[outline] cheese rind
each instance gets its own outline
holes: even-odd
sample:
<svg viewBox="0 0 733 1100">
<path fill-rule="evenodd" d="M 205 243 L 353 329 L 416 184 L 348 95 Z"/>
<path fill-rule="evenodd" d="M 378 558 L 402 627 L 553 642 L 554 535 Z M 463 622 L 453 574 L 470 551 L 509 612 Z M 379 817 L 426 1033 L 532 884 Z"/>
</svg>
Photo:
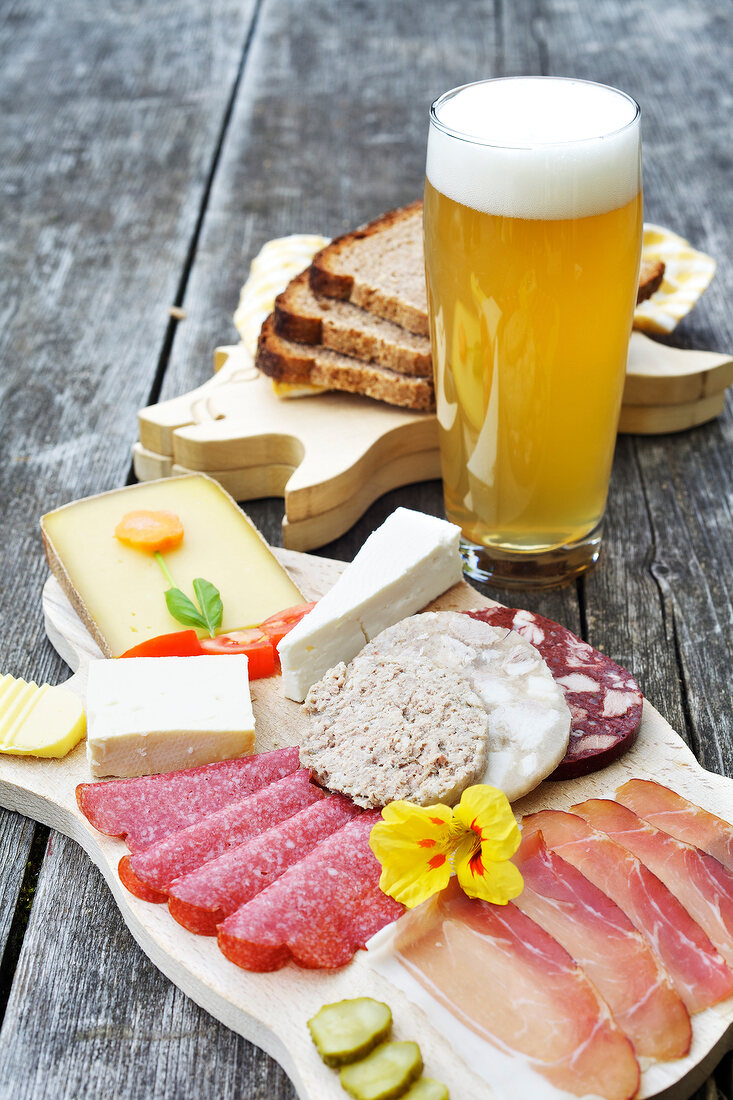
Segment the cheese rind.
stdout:
<svg viewBox="0 0 733 1100">
<path fill-rule="evenodd" d="M 368 539 L 334 586 L 278 645 L 282 670 L 283 690 L 288 698 L 302 702 L 311 686 L 340 661 L 348 662 L 373 638 L 384 629 L 420 610 L 432 600 L 462 579 L 462 562 L 459 551 L 460 528 L 444 520 L 404 508 L 398 508 Z"/>
<path fill-rule="evenodd" d="M 61 687 L 52 687 L 46 684 L 39 686 L 33 681 L 29 682 L 6 675 L 0 675 L 0 752 L 15 755 L 31 755 L 48 758 L 64 757 L 84 736 L 86 725 L 84 712 L 80 700 L 73 692 Z"/>
<path fill-rule="evenodd" d="M 134 510 L 168 510 L 180 517 L 185 531 L 181 545 L 163 555 L 177 586 L 192 597 L 194 578 L 203 577 L 219 588 L 223 603 L 222 633 L 255 625 L 276 612 L 303 601 L 302 594 L 277 561 L 266 542 L 229 495 L 214 481 L 200 474 L 135 485 L 68 504 L 42 517 L 41 524 L 49 564 L 72 604 L 106 655 L 117 656 L 147 639 L 182 629 L 166 608 L 165 591 L 169 586 L 152 553 L 122 544 L 113 534 L 123 515 Z"/>
<path fill-rule="evenodd" d="M 255 722 L 249 690 L 247 657 L 242 654 L 188 657 L 140 658 L 90 661 L 87 696 L 88 737 L 87 756 L 93 775 L 129 777 L 187 768 L 247 754 L 253 750 Z"/>
</svg>

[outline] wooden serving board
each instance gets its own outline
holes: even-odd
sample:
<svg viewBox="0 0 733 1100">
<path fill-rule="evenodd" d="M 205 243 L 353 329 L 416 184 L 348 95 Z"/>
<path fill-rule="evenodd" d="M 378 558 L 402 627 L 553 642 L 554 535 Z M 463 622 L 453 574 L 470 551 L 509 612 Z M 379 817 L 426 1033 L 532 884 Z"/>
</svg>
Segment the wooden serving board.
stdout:
<svg viewBox="0 0 733 1100">
<path fill-rule="evenodd" d="M 379 495 L 403 485 L 441 476 L 435 415 L 401 409 L 355 395 L 334 392 L 312 398 L 280 400 L 274 394 L 269 380 L 255 370 L 248 352 L 240 345 L 216 350 L 217 374 L 192 392 L 142 410 L 139 415 L 139 441 L 133 451 L 135 474 L 142 481 L 191 472 L 204 472 L 215 478 L 240 502 L 267 496 L 284 496 L 283 542 L 289 549 L 308 550 L 322 546 L 346 532 Z M 704 423 L 722 412 L 726 387 L 733 382 L 733 359 L 722 354 L 669 348 L 636 331 L 631 338 L 628 370 L 619 428 L 621 432 L 655 434 L 680 431 Z"/>
<path fill-rule="evenodd" d="M 311 1043 L 305 1021 L 324 1003 L 367 994 L 391 1004 L 397 1038 L 413 1038 L 421 1044 L 427 1074 L 447 1083 L 455 1100 L 512 1100 L 504 1093 L 497 1093 L 462 1062 L 419 1008 L 370 968 L 365 952 L 359 952 L 352 963 L 338 971 L 305 971 L 291 965 L 271 974 L 254 974 L 238 969 L 219 952 L 214 938 L 195 936 L 176 924 L 164 906 L 139 901 L 122 887 L 115 868 L 127 849 L 123 842 L 98 833 L 79 812 L 75 799 L 75 785 L 90 779 L 83 743 L 62 761 L 0 756 L 0 805 L 38 820 L 78 841 L 105 876 L 123 918 L 139 945 L 164 974 L 204 1009 L 275 1057 L 290 1076 L 301 1100 L 341 1100 L 344 1096 L 336 1074 L 322 1064 Z M 550 807 L 563 809 L 587 797 L 612 797 L 617 786 L 633 776 L 655 778 L 730 821 L 733 804 L 733 781 L 702 770 L 685 743 L 647 702 L 636 746 L 622 759 L 596 775 L 562 783 L 545 783 L 515 806 L 518 815 Z M 643 1071 L 640 1096 L 682 1100 L 690 1096 L 733 1042 L 733 999 L 694 1017 L 692 1050 L 684 1060 L 653 1065 Z M 43 603 L 47 633 L 54 646 L 75 673 L 66 685 L 84 696 L 87 660 L 101 655 L 55 581 L 50 577 L 44 589 Z M 303 722 L 302 708 L 282 696 L 278 677 L 253 683 L 258 752 L 298 742 Z M 329 589 L 345 566 L 341 563 L 285 551 L 276 552 L 306 596 L 317 598 Z M 463 581 L 433 604 L 433 608 L 463 610 L 489 604 Z"/>
</svg>

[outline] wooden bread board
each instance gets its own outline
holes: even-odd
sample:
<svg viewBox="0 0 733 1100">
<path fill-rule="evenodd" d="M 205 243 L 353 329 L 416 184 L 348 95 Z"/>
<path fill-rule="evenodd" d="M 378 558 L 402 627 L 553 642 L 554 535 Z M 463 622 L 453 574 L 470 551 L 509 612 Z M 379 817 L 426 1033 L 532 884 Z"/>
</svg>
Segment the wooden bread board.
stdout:
<svg viewBox="0 0 733 1100">
<path fill-rule="evenodd" d="M 359 995 L 370 995 L 387 1002 L 393 1010 L 396 1038 L 413 1038 L 421 1044 L 427 1074 L 447 1083 L 455 1100 L 512 1100 L 505 1094 L 496 1092 L 465 1065 L 420 1010 L 369 967 L 364 951 L 339 972 L 307 971 L 291 966 L 270 974 L 254 974 L 238 969 L 220 953 L 213 938 L 192 935 L 174 922 L 165 906 L 141 902 L 122 887 L 117 874 L 118 861 L 128 850 L 123 842 L 98 833 L 79 812 L 75 798 L 76 784 L 90 779 L 83 743 L 65 759 L 53 761 L 0 755 L 0 805 L 36 819 L 78 841 L 100 869 L 134 938 L 156 966 L 191 998 L 227 1026 L 259 1045 L 279 1061 L 294 1083 L 300 1100 L 344 1100 L 337 1075 L 323 1066 L 310 1041 L 305 1021 L 324 1003 Z M 588 797 L 612 797 L 617 786 L 633 776 L 656 778 L 725 819 L 732 818 L 733 781 L 703 770 L 685 744 L 650 704 L 646 702 L 637 745 L 622 759 L 596 775 L 561 783 L 545 783 L 514 806 L 519 815 L 550 807 L 564 809 Z M 687 1100 L 733 1042 L 733 998 L 694 1017 L 692 1050 L 685 1059 L 644 1069 L 640 1096 Z M 54 578 L 48 578 L 43 597 L 46 631 L 53 644 L 75 673 L 66 685 L 85 697 L 86 663 L 100 652 L 70 606 Z M 302 708 L 282 696 L 279 678 L 254 682 L 252 692 L 257 724 L 257 752 L 297 743 L 303 722 Z M 307 597 L 317 598 L 327 591 L 344 567 L 341 563 L 280 550 L 276 553 Z M 463 581 L 430 606 L 436 609 L 464 610 L 490 604 Z"/>
<path fill-rule="evenodd" d="M 334 392 L 312 398 L 280 400 L 273 394 L 270 382 L 256 371 L 245 348 L 238 346 L 216 349 L 217 374 L 189 394 L 143 409 L 139 415 L 139 441 L 133 451 L 134 470 L 141 482 L 185 472 L 204 472 L 217 479 L 239 502 L 272 495 L 284 497 L 283 541 L 289 549 L 308 550 L 322 546 L 345 533 L 379 495 L 403 485 L 440 476 L 436 416 L 397 408 L 364 397 Z M 716 417 L 723 410 L 726 387 L 733 382 L 733 359 L 720 354 L 669 348 L 635 331 L 631 339 L 629 364 L 619 431 L 647 434 L 682 431 Z"/>
</svg>

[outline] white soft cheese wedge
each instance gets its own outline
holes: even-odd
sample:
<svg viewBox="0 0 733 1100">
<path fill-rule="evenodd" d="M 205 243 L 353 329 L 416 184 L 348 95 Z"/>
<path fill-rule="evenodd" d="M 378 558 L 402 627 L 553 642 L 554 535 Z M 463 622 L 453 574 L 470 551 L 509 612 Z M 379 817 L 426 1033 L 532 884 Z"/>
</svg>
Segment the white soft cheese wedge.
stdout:
<svg viewBox="0 0 733 1100">
<path fill-rule="evenodd" d="M 288 698 L 302 702 L 311 686 L 340 661 L 348 662 L 373 638 L 384 629 L 419 610 L 462 579 L 462 562 L 459 551 L 460 528 L 436 517 L 399 507 L 368 539 L 334 586 L 278 645 L 282 671 L 283 691 Z"/>
<path fill-rule="evenodd" d="M 87 695 L 87 756 L 93 775 L 130 777 L 186 768 L 246 754 L 253 750 L 255 721 L 250 698 L 246 655 L 230 655 L 97 660 L 90 662 Z"/>
</svg>

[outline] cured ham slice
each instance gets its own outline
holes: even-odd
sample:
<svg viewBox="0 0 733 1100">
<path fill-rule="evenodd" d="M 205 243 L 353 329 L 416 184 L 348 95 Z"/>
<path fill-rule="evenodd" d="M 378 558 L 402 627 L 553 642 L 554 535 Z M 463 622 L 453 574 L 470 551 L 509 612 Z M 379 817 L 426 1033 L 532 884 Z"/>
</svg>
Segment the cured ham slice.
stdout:
<svg viewBox="0 0 733 1100">
<path fill-rule="evenodd" d="M 127 779 L 77 785 L 76 791 L 77 802 L 81 811 L 95 828 L 108 835 L 125 838 L 131 852 L 138 852 L 173 832 L 188 826 L 229 803 L 239 800 L 296 771 L 300 765 L 298 749 L 293 747 L 236 759 L 221 761 L 186 770 Z"/>
<path fill-rule="evenodd" d="M 453 878 L 448 889 L 399 920 L 395 948 L 398 959 L 419 984 L 471 1031 L 499 1049 L 524 1056 L 529 1066 L 558 1088 L 577 1096 L 593 1095 L 609 1100 L 628 1100 L 635 1095 L 639 1082 L 639 1069 L 634 1050 L 583 971 L 553 937 L 511 903 L 503 907 L 467 897 Z"/>
<path fill-rule="evenodd" d="M 733 875 L 714 858 L 694 847 L 678 841 L 644 821 L 625 806 L 610 800 L 592 799 L 571 808 L 595 827 L 607 833 L 635 855 L 676 895 L 693 918 L 706 932 L 729 966 L 733 966 Z"/>
<path fill-rule="evenodd" d="M 217 926 L 228 916 L 263 890 L 291 866 L 309 853 L 320 842 L 361 812 L 351 801 L 340 795 L 335 794 L 311 805 L 279 824 L 178 879 L 172 884 L 168 901 L 170 912 L 177 921 L 189 930 L 200 934 L 215 935 Z"/>
<path fill-rule="evenodd" d="M 681 841 L 695 846 L 713 856 L 729 870 L 733 872 L 733 825 L 701 808 L 664 786 L 652 781 L 633 779 L 616 790 L 616 799 L 652 825 Z"/>
<path fill-rule="evenodd" d="M 638 1055 L 661 1060 L 683 1057 L 689 1050 L 692 1036 L 689 1014 L 666 973 L 648 943 L 618 906 L 578 870 L 546 847 L 540 832 L 525 836 L 513 859 L 524 879 L 524 890 L 514 903 L 562 945 L 581 967 L 608 1005 L 617 1023 L 631 1040 Z"/>
<path fill-rule="evenodd" d="M 267 971 L 278 969 L 291 959 L 300 966 L 310 968 L 335 968 L 348 964 L 356 950 L 365 946 L 368 939 L 403 912 L 403 907 L 379 889 L 380 866 L 369 846 L 369 834 L 379 815 L 379 811 L 367 811 L 322 841 L 305 857 L 225 920 L 219 927 L 218 942 L 222 951 L 231 961 L 248 970 Z"/>
<path fill-rule="evenodd" d="M 290 817 L 307 806 L 325 797 L 325 792 L 311 783 L 308 770 L 301 769 L 243 800 L 232 803 L 188 827 L 171 834 L 139 853 L 123 857 L 119 865 L 119 874 L 124 885 L 133 893 L 147 900 L 165 901 L 173 880 L 192 871 L 225 852 Z"/>
<path fill-rule="evenodd" d="M 696 1013 L 733 995 L 733 974 L 707 936 L 671 891 L 635 856 L 604 833 L 593 828 L 579 816 L 561 811 L 545 810 L 522 819 L 522 836 L 529 837 L 541 830 L 546 844 L 616 902 L 637 929 L 643 933 L 662 962 L 689 1011 Z"/>
</svg>

